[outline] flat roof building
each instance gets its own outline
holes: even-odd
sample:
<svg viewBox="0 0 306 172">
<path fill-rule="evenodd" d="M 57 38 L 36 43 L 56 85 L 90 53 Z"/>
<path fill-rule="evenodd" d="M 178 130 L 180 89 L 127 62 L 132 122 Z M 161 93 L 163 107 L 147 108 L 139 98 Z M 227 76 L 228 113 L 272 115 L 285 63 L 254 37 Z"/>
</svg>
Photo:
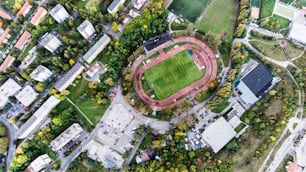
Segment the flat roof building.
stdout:
<svg viewBox="0 0 306 172">
<path fill-rule="evenodd" d="M 294 22 L 292 22 L 292 25 L 288 35 L 288 38 L 293 40 L 294 41 L 304 45 L 306 45 L 306 25 L 302 23 Z"/>
<path fill-rule="evenodd" d="M 68 13 L 64 7 L 60 4 L 58 4 L 53 8 L 52 8 L 50 12 L 49 12 L 52 17 L 59 23 L 61 23 L 65 20 L 70 17 Z"/>
<path fill-rule="evenodd" d="M 0 108 L 3 108 L 7 103 L 9 99 L 8 99 L 9 97 L 14 95 L 16 93 L 21 89 L 21 86 L 14 80 L 10 78 L 5 82 L 5 83 L 1 85 L 0 90 Z"/>
<path fill-rule="evenodd" d="M 74 65 L 74 66 L 59 79 L 59 80 L 52 86 L 60 92 L 64 90 L 75 80 L 77 76 L 81 74 L 85 68 L 78 62 Z"/>
<path fill-rule="evenodd" d="M 21 50 L 25 47 L 26 43 L 28 42 L 31 37 L 31 35 L 28 31 L 24 31 L 24 32 L 18 40 L 15 45 L 15 47 Z"/>
<path fill-rule="evenodd" d="M 11 20 L 12 18 L 8 11 L 7 11 L 4 9 L 0 7 L 0 17 L 4 19 Z"/>
<path fill-rule="evenodd" d="M 98 62 L 96 62 L 90 66 L 90 67 L 86 72 L 87 76 L 89 76 L 89 79 L 87 80 L 92 81 L 99 81 L 99 76 L 107 71 L 107 70 L 106 66 L 101 63 L 97 61 Z"/>
<path fill-rule="evenodd" d="M 26 107 L 30 105 L 31 105 L 32 101 L 33 103 L 39 94 L 31 87 L 32 86 L 26 85 L 24 88 L 15 95 L 16 99 L 20 102 Z"/>
<path fill-rule="evenodd" d="M 222 117 L 221 117 L 215 121 L 215 122 L 208 126 L 202 134 L 202 137 L 206 143 L 210 146 L 215 153 L 219 152 L 225 145 L 235 137 L 237 133 L 235 131 L 227 121 Z"/>
<path fill-rule="evenodd" d="M 127 0 L 113 0 L 113 2 L 109 5 L 107 9 L 108 13 L 113 14 L 117 12 L 118 12 L 120 6 L 122 6 L 125 2 Z"/>
<path fill-rule="evenodd" d="M 52 75 L 53 74 L 49 69 L 42 65 L 39 65 L 30 75 L 31 78 L 35 80 L 40 82 L 44 82 L 48 80 Z"/>
<path fill-rule="evenodd" d="M 73 124 L 58 136 L 50 143 L 50 146 L 52 150 L 57 152 L 58 151 L 62 151 L 60 150 L 71 141 L 73 141 L 78 138 L 79 138 L 80 134 L 84 131 L 82 127 L 77 123 L 75 123 Z"/>
<path fill-rule="evenodd" d="M 46 33 L 41 39 L 39 43 L 50 52 L 53 53 L 62 45 L 62 42 L 52 33 Z"/>
<path fill-rule="evenodd" d="M 237 86 L 237 88 L 239 91 L 240 97 L 245 105 L 246 104 L 252 105 L 258 101 L 259 99 L 265 95 L 268 89 L 272 84 L 273 76 L 269 70 L 261 63 L 258 63 L 255 67 L 248 72 L 244 75 L 243 75 L 241 79 Z"/>
<path fill-rule="evenodd" d="M 18 139 L 24 139 L 30 135 L 33 132 L 41 125 L 42 125 L 43 120 L 46 119 L 46 118 L 53 108 L 57 106 L 60 102 L 61 101 L 53 96 L 50 96 L 41 106 L 38 110 L 36 110 L 34 114 L 21 126 L 17 132 Z"/>
<path fill-rule="evenodd" d="M 17 14 L 17 16 L 22 15 L 24 16 L 27 15 L 32 7 L 28 2 L 27 0 L 26 1 L 22 7 L 20 9 Z"/>
<path fill-rule="evenodd" d="M 82 36 L 86 39 L 88 39 L 95 34 L 96 30 L 95 32 L 95 29 L 90 21 L 86 20 L 84 20 L 77 28 L 77 29 Z"/>
<path fill-rule="evenodd" d="M 0 33 L 0 44 L 5 43 L 7 42 L 7 38 L 10 36 L 9 31 L 10 33 L 10 29 L 8 28 L 5 29 L 5 30 Z"/>
<path fill-rule="evenodd" d="M 140 16 L 141 15 L 137 12 L 135 10 L 131 9 L 128 14 L 130 16 L 133 18 Z"/>
<path fill-rule="evenodd" d="M 110 42 L 111 41 L 110 37 L 106 34 L 104 34 L 88 51 L 84 54 L 82 58 L 88 63 L 90 64 L 103 50 Z"/>
<path fill-rule="evenodd" d="M 35 25 L 35 26 L 39 24 L 41 19 L 45 17 L 47 15 L 47 11 L 42 7 L 38 7 L 38 8 L 36 12 L 30 21 L 31 24 Z"/>
<path fill-rule="evenodd" d="M 133 3 L 133 7 L 138 10 L 140 10 L 143 6 L 146 1 L 147 0 L 137 0 Z"/>
<path fill-rule="evenodd" d="M 50 157 L 46 154 L 44 154 L 39 156 L 33 161 L 32 161 L 25 171 L 26 172 L 39 172 L 46 168 L 52 161 Z"/>
<path fill-rule="evenodd" d="M 15 59 L 13 56 L 8 55 L 5 60 L 1 63 L 0 68 L 0 73 L 3 72 L 8 68 L 9 68 Z"/>
</svg>

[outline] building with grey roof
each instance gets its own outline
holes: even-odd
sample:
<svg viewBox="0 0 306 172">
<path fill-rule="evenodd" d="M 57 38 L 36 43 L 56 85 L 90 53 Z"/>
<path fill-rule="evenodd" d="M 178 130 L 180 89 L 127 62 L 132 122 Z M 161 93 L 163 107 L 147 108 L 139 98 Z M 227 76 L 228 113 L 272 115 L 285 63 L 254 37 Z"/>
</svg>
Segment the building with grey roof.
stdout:
<svg viewBox="0 0 306 172">
<path fill-rule="evenodd" d="M 41 46 L 42 46 L 48 50 L 49 52 L 54 53 L 62 44 L 62 42 L 54 35 L 56 34 L 50 33 L 45 33 L 47 34 L 43 35 L 39 42 Z"/>
<path fill-rule="evenodd" d="M 43 171 L 43 169 L 47 168 L 47 167 L 52 161 L 52 159 L 46 154 L 44 154 L 39 156 L 33 161 L 32 161 L 25 171 L 26 172 L 38 172 Z"/>
<path fill-rule="evenodd" d="M 235 137 L 237 133 L 236 132 L 231 126 L 224 118 L 225 117 L 220 117 L 220 118 L 206 128 L 202 134 L 202 137 L 206 143 L 210 146 L 215 153 L 219 152 L 223 147 Z"/>
<path fill-rule="evenodd" d="M 91 63 L 110 42 L 111 41 L 110 37 L 106 34 L 104 34 L 88 51 L 84 54 L 82 58 L 88 63 Z"/>
<path fill-rule="evenodd" d="M 110 14 L 114 14 L 114 13 L 118 12 L 120 6 L 122 6 L 125 2 L 127 0 L 113 0 L 113 2 L 108 6 L 107 10 Z"/>
<path fill-rule="evenodd" d="M 255 65 L 250 66 L 253 67 L 247 71 L 239 80 L 237 85 L 236 88 L 241 99 L 243 104 L 249 105 L 253 105 L 255 103 L 262 97 L 267 93 L 269 87 L 272 86 L 273 76 L 269 70 L 261 63 L 259 63 Z"/>
<path fill-rule="evenodd" d="M 49 12 L 52 17 L 59 23 L 61 23 L 65 20 L 70 17 L 68 13 L 64 7 L 60 4 L 58 4 L 53 8 L 52 8 L 50 12 Z"/>
<path fill-rule="evenodd" d="M 46 119 L 48 115 L 54 107 L 56 107 L 60 102 L 61 101 L 53 96 L 50 96 L 41 106 L 38 110 L 36 110 L 34 114 L 21 126 L 17 132 L 17 135 L 18 139 L 24 139 L 37 129 L 38 129 L 41 124 L 42 126 L 42 122 Z"/>
<path fill-rule="evenodd" d="M 14 95 L 16 93 L 21 89 L 21 86 L 14 80 L 10 78 L 2 85 L 1 84 L 0 91 L 0 108 L 2 108 L 8 103 L 9 99 L 8 99 L 9 97 Z"/>
<path fill-rule="evenodd" d="M 44 82 L 48 80 L 52 75 L 53 74 L 49 69 L 42 65 L 39 65 L 32 73 L 31 71 L 30 77 L 35 80 L 40 82 Z"/>
<path fill-rule="evenodd" d="M 61 78 L 52 86 L 56 89 L 61 92 L 62 91 L 66 89 L 76 78 L 76 77 L 82 73 L 85 68 L 78 62 L 74 65 L 74 66 L 61 77 Z"/>
<path fill-rule="evenodd" d="M 18 101 L 21 102 L 22 105 L 26 107 L 32 104 L 37 98 L 39 94 L 29 85 L 26 85 L 22 90 L 18 92 L 15 96 Z"/>
<path fill-rule="evenodd" d="M 77 123 L 74 123 L 58 136 L 50 143 L 50 148 L 54 151 L 61 151 L 63 147 L 69 143 L 69 142 L 74 140 L 78 138 L 79 138 L 80 134 L 84 131 L 82 127 Z"/>
<path fill-rule="evenodd" d="M 77 28 L 77 29 L 82 36 L 86 39 L 88 40 L 90 38 L 96 33 L 95 29 L 91 22 L 87 20 L 84 20 Z"/>
</svg>

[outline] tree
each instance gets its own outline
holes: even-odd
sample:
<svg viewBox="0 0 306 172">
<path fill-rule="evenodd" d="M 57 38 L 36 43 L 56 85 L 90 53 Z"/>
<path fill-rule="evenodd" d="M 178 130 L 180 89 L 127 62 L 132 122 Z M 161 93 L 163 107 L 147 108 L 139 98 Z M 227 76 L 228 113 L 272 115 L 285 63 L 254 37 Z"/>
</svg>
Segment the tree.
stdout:
<svg viewBox="0 0 306 172">
<path fill-rule="evenodd" d="M 113 86 L 114 84 L 113 79 L 111 77 L 107 78 L 104 82 L 105 83 L 109 85 L 109 86 Z"/>
<path fill-rule="evenodd" d="M 114 32 L 118 32 L 119 25 L 115 22 L 113 22 L 112 25 L 112 29 Z"/>
</svg>

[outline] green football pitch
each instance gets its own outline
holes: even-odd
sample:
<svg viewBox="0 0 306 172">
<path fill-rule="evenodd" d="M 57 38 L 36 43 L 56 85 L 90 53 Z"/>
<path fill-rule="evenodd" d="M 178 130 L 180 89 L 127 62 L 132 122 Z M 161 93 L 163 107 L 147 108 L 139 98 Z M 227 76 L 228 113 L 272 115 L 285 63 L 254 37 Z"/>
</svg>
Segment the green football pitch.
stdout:
<svg viewBox="0 0 306 172">
<path fill-rule="evenodd" d="M 204 70 L 199 70 L 199 69 L 194 62 L 191 56 L 189 54 L 187 50 L 181 52 L 150 68 L 143 73 L 144 77 L 154 89 L 155 98 L 152 99 L 160 100 L 164 99 L 168 97 L 176 92 L 200 79 L 204 76 L 205 72 Z"/>
</svg>

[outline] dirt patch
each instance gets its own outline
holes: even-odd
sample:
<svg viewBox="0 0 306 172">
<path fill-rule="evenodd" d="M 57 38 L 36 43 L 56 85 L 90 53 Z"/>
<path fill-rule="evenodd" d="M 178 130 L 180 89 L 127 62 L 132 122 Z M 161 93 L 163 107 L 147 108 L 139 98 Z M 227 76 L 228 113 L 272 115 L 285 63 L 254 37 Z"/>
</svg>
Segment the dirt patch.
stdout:
<svg viewBox="0 0 306 172">
<path fill-rule="evenodd" d="M 277 114 L 281 113 L 281 110 L 282 100 L 278 99 L 278 100 L 273 101 L 270 106 L 266 109 L 265 114 L 267 117 L 271 116 L 275 116 Z"/>
</svg>

